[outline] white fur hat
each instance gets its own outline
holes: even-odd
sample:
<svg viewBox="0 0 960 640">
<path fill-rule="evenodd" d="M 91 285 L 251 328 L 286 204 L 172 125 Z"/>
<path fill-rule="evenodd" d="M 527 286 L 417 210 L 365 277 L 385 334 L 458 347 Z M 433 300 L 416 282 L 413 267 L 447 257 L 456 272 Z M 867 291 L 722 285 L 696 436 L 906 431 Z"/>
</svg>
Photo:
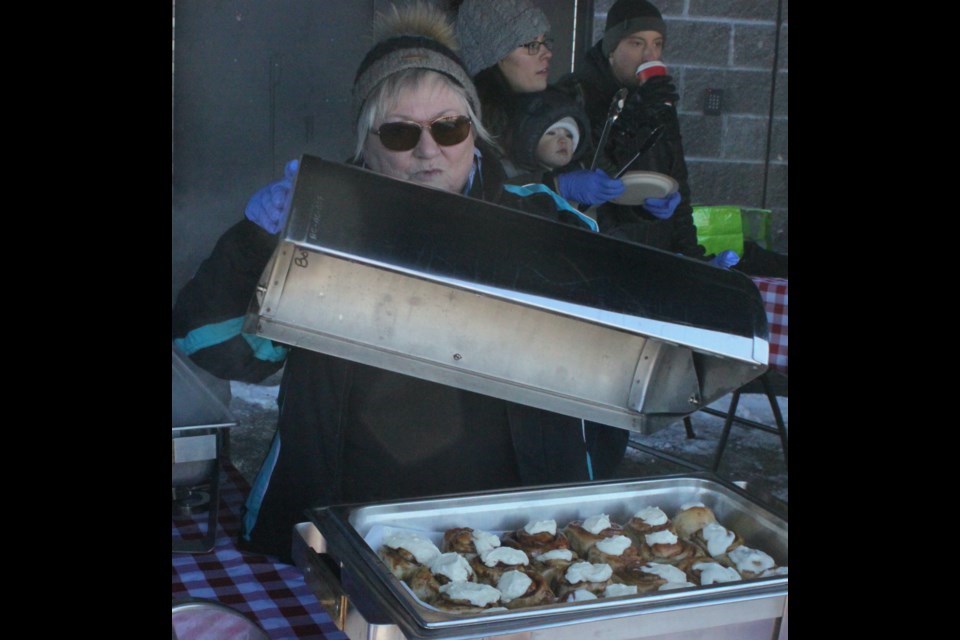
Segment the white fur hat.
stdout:
<svg viewBox="0 0 960 640">
<path fill-rule="evenodd" d="M 579 128 L 574 118 L 568 116 L 559 120 L 548 127 L 545 132 L 555 128 L 563 128 L 571 134 L 573 144 L 571 149 L 576 150 L 579 144 L 580 136 Z"/>
</svg>

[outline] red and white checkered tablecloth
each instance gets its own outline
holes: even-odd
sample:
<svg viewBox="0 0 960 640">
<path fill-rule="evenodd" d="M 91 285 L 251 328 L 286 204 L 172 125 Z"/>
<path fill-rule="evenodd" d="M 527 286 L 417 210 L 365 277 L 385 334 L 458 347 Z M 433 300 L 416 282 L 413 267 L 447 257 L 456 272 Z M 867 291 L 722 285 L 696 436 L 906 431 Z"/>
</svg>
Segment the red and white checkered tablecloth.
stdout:
<svg viewBox="0 0 960 640">
<path fill-rule="evenodd" d="M 769 367 L 778 370 L 787 375 L 788 370 L 788 280 L 783 278 L 763 277 L 751 277 L 761 293 L 767 315 L 769 330 Z"/>
<path fill-rule="evenodd" d="M 224 463 L 221 477 L 219 523 L 215 549 L 205 554 L 172 553 L 172 594 L 174 602 L 194 598 L 216 601 L 241 613 L 259 624 L 273 640 L 295 638 L 309 638 L 331 640 L 346 640 L 347 636 L 339 631 L 304 580 L 303 574 L 296 566 L 280 563 L 270 556 L 244 552 L 237 549 L 235 542 L 239 533 L 241 508 L 250 488 L 241 474 L 230 463 Z M 185 518 L 173 518 L 173 539 L 200 539 L 205 530 L 207 513 Z"/>
</svg>

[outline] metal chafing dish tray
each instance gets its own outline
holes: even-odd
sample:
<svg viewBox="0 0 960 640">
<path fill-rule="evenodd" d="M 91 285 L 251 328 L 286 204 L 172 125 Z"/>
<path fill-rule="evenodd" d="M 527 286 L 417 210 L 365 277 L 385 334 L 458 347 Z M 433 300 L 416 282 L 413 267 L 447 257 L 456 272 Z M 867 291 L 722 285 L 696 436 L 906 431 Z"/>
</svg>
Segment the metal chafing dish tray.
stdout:
<svg viewBox="0 0 960 640">
<path fill-rule="evenodd" d="M 768 363 L 768 325 L 760 293 L 746 275 L 530 214 L 384 176 L 360 168 L 302 156 L 285 228 L 257 289 L 243 330 L 269 339 L 527 405 L 648 434 L 698 410 L 763 373 Z"/>
<path fill-rule="evenodd" d="M 395 578 L 366 540 L 377 527 L 397 527 L 437 533 L 453 527 L 465 526 L 491 531 L 515 530 L 534 520 L 555 519 L 559 529 L 568 522 L 604 513 L 621 525 L 643 506 L 658 506 L 671 516 L 685 503 L 698 501 L 713 509 L 720 523 L 742 535 L 745 545 L 767 552 L 779 566 L 787 566 L 787 518 L 767 509 L 737 487 L 707 474 L 696 473 L 645 479 L 447 496 L 422 500 L 327 507 L 308 511 L 309 520 L 296 526 L 293 535 L 293 559 L 336 624 L 352 639 L 455 638 L 662 638 L 761 639 L 786 638 L 787 575 L 575 603 L 560 603 L 514 610 L 466 614 L 443 612 L 421 602 L 402 582 Z"/>
</svg>

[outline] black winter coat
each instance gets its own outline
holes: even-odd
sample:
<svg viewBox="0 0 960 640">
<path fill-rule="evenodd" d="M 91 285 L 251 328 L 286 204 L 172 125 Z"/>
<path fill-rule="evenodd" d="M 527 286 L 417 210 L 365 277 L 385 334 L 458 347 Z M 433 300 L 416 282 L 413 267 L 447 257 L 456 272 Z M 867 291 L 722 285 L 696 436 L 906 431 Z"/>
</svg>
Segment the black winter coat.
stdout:
<svg viewBox="0 0 960 640">
<path fill-rule="evenodd" d="M 697 232 L 693 220 L 687 171 L 676 109 L 661 104 L 651 105 L 642 103 L 636 90 L 631 90 L 622 112 L 611 130 L 597 166 L 613 176 L 634 156 L 655 126 L 665 124 L 664 133 L 654 146 L 630 166 L 629 170 L 653 171 L 669 175 L 678 182 L 681 201 L 673 215 L 665 220 L 660 220 L 640 206 L 625 206 L 607 202 L 597 209 L 597 219 L 602 233 L 691 257 L 703 258 L 705 251 L 697 242 Z M 613 98 L 620 88 L 599 42 L 587 52 L 583 68 L 560 79 L 556 86 L 581 101 L 590 120 L 594 144 L 599 142 Z M 592 148 L 584 157 L 592 160 L 594 152 Z"/>
<path fill-rule="evenodd" d="M 197 364 L 222 378 L 258 381 L 285 366 L 278 398 L 279 410 L 277 435 L 246 502 L 241 546 L 289 561 L 293 525 L 304 520 L 306 509 L 340 503 L 359 503 L 533 485 L 590 480 L 583 421 L 303 349 L 284 347 L 256 336 L 240 335 L 239 328 L 258 280 L 278 239 L 245 219 L 227 231 L 178 296 L 173 313 L 173 338 Z M 558 212 L 554 200 L 538 193 L 524 198 L 504 190 L 505 173 L 488 148 L 480 145 L 485 159 L 469 196 L 580 225 L 580 220 L 565 211 Z M 607 477 L 619 460 L 606 460 L 602 454 L 593 467 L 594 478 Z M 592 426 L 587 436 L 590 443 L 605 436 Z"/>
</svg>

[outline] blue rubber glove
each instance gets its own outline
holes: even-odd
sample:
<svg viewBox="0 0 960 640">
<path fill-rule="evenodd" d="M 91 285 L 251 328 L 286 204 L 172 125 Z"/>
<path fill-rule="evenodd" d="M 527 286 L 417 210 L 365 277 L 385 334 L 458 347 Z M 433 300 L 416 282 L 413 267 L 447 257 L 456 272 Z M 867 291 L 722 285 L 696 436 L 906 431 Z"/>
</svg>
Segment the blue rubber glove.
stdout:
<svg viewBox="0 0 960 640">
<path fill-rule="evenodd" d="M 292 182 L 298 170 L 299 161 L 295 159 L 288 162 L 286 166 L 283 179 L 263 187 L 253 195 L 246 206 L 245 217 L 272 234 L 276 234 L 283 228 L 290 198 L 292 191 Z"/>
<path fill-rule="evenodd" d="M 732 250 L 725 250 L 722 251 L 709 261 L 709 264 L 724 269 L 728 269 L 737 264 L 741 258 Z"/>
<path fill-rule="evenodd" d="M 667 219 L 671 217 L 675 211 L 681 200 L 681 196 L 679 192 L 676 192 L 664 198 L 646 198 L 643 205 L 646 210 L 659 219 Z"/>
<path fill-rule="evenodd" d="M 621 180 L 612 178 L 600 168 L 593 171 L 585 170 L 574 171 L 560 174 L 557 178 L 559 192 L 565 198 L 590 206 L 600 204 L 615 198 L 623 194 L 625 187 Z"/>
</svg>

